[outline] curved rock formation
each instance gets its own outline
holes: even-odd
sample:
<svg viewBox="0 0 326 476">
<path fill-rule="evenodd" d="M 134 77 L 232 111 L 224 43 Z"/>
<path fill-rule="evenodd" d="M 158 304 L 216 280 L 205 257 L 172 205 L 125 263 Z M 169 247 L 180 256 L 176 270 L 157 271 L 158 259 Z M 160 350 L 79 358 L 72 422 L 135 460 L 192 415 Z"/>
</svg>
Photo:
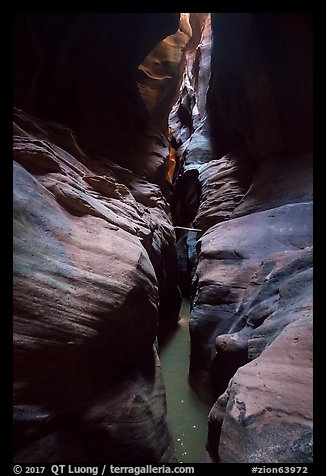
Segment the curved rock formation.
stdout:
<svg viewBox="0 0 326 476">
<path fill-rule="evenodd" d="M 164 417 L 166 411 L 165 396 L 154 344 L 158 322 L 158 284 L 156 274 L 146 248 L 151 250 L 152 259 L 163 261 L 173 243 L 173 231 L 166 214 L 166 204 L 153 185 L 151 206 L 144 207 L 131 193 L 131 184 L 142 194 L 129 171 L 88 159 L 87 165 L 56 144 L 68 140 L 69 130 L 38 121 L 19 111 L 17 133 L 14 138 L 14 325 L 15 428 L 15 461 L 62 462 L 134 461 L 173 461 L 173 450 Z M 70 151 L 77 147 L 70 138 Z M 120 181 L 123 176 L 127 178 L 124 184 Z M 147 182 L 147 195 L 151 186 Z M 133 442 L 140 438 L 139 445 Z"/>
<path fill-rule="evenodd" d="M 186 123 L 177 124 L 175 112 L 171 114 L 170 126 L 173 131 L 179 168 L 174 199 L 179 204 L 178 195 L 185 197 L 188 203 L 198 203 L 198 208 L 183 225 L 197 229 L 197 243 L 190 231 L 185 233 L 177 247 L 183 278 L 192 294 L 190 329 L 191 338 L 190 383 L 201 398 L 214 404 L 209 417 L 208 453 L 210 460 L 224 462 L 310 462 L 312 458 L 311 334 L 312 300 L 312 161 L 311 145 L 312 111 L 311 20 L 309 14 L 275 14 L 221 13 L 212 15 L 213 38 L 211 72 L 207 101 L 193 77 L 187 77 L 192 88 L 181 87 L 180 104 L 189 101 L 188 122 L 193 124 L 198 112 L 195 104 L 205 103 L 208 112 L 193 130 L 185 134 Z M 178 224 L 183 217 L 180 206 L 174 208 L 174 220 Z M 195 178 L 184 191 L 184 182 L 190 170 Z"/>
<path fill-rule="evenodd" d="M 167 427 L 165 392 L 156 350 L 157 340 L 177 325 L 180 303 L 179 280 L 183 293 L 191 297 L 191 351 L 189 381 L 200 397 L 213 405 L 209 415 L 208 460 L 216 462 L 266 462 L 309 463 L 312 459 L 311 342 L 312 314 L 312 51 L 312 27 L 309 13 L 209 13 L 47 14 L 20 13 L 15 16 L 14 55 L 14 332 L 14 410 L 15 462 L 138 463 L 175 462 L 173 444 Z"/>
<path fill-rule="evenodd" d="M 289 324 L 262 354 L 250 363 L 240 368 L 230 382 L 228 390 L 217 400 L 210 413 L 209 428 L 209 452 L 222 462 L 259 463 L 287 463 L 291 462 L 306 463 L 312 462 L 312 362 L 311 358 L 312 324 L 311 317 L 301 317 Z"/>
<path fill-rule="evenodd" d="M 167 36 L 172 34 L 158 46 L 162 74 L 175 76 L 170 83 L 162 82 L 156 99 L 164 111 L 169 111 L 176 92 L 183 61 L 179 46 L 188 42 L 190 35 L 178 30 L 178 14 L 141 14 L 135 19 L 135 14 L 18 14 L 15 19 L 14 101 L 16 106 L 14 120 L 14 407 L 15 462 L 103 462 L 130 463 L 175 461 L 173 445 L 167 426 L 165 392 L 156 351 L 156 339 L 177 324 L 181 299 L 176 274 L 175 234 L 169 218 L 169 186 L 166 178 L 167 160 L 169 154 L 168 129 L 151 120 L 155 114 L 149 108 L 150 87 L 143 98 L 138 92 L 137 68 L 154 46 Z M 167 112 L 161 123 L 167 122 Z"/>
<path fill-rule="evenodd" d="M 25 111 L 46 119 L 51 119 L 72 128 L 76 134 L 78 142 L 85 150 L 93 154 L 101 154 L 115 162 L 125 161 L 124 156 L 143 139 L 145 130 L 151 120 L 137 90 L 137 68 L 154 46 L 167 36 L 176 33 L 179 25 L 179 15 L 175 13 L 144 14 L 126 13 L 86 13 L 40 14 L 23 13 L 15 15 L 14 34 L 14 104 Z"/>
</svg>

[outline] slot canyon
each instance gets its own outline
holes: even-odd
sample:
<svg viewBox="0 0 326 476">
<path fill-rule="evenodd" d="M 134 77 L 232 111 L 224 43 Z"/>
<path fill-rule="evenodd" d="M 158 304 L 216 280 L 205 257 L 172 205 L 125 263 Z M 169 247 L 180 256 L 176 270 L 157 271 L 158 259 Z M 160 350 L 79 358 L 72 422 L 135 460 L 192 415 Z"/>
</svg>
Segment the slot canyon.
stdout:
<svg viewBox="0 0 326 476">
<path fill-rule="evenodd" d="M 14 400 L 13 411 L 14 461 L 20 463 L 312 463 L 312 81 L 312 16 L 308 13 L 16 13 L 14 19 L 13 86 L 13 228 Z"/>
</svg>

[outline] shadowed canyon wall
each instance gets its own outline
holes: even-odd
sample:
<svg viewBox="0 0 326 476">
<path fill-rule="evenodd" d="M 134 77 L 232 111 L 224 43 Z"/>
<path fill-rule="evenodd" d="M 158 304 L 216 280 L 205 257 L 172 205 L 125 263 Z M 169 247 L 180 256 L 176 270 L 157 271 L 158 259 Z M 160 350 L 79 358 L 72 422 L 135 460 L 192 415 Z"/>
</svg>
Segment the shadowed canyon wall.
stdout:
<svg viewBox="0 0 326 476">
<path fill-rule="evenodd" d="M 15 19 L 14 84 L 14 382 L 14 414 L 15 460 L 27 462 L 175 462 L 173 445 L 166 423 L 166 399 L 156 348 L 156 339 L 177 323 L 181 299 L 177 283 L 175 236 L 169 217 L 168 199 L 171 192 L 166 176 L 169 153 L 167 117 L 178 92 L 184 61 L 184 52 L 191 35 L 191 28 L 187 16 L 182 17 L 179 29 L 179 14 L 19 14 Z"/>
<path fill-rule="evenodd" d="M 177 325 L 182 293 L 191 298 L 189 383 L 200 397 L 212 405 L 208 424 L 207 462 L 310 462 L 312 457 L 312 211 L 312 22 L 309 14 L 284 13 L 156 14 L 21 14 L 15 16 L 14 55 L 14 456 L 16 462 L 136 463 L 177 461 L 166 421 L 166 398 L 156 341 Z"/>
<path fill-rule="evenodd" d="M 190 323 L 191 351 L 189 378 L 192 386 L 203 400 L 214 403 L 209 416 L 208 460 L 223 462 L 309 462 L 312 458 L 312 81 L 312 20 L 309 14 L 212 13 L 212 47 L 210 79 L 207 97 L 200 93 L 201 78 L 198 72 L 207 70 L 206 54 L 208 31 L 203 31 L 198 69 L 192 64 L 180 97 L 170 116 L 178 173 L 172 205 L 174 223 L 195 230 L 179 232 L 177 246 L 181 285 L 191 298 L 192 308 Z M 195 103 L 207 105 L 192 133 L 187 126 L 199 118 Z M 179 109 L 186 103 L 190 104 L 187 121 L 183 119 Z M 188 202 L 188 214 L 182 212 Z"/>
</svg>

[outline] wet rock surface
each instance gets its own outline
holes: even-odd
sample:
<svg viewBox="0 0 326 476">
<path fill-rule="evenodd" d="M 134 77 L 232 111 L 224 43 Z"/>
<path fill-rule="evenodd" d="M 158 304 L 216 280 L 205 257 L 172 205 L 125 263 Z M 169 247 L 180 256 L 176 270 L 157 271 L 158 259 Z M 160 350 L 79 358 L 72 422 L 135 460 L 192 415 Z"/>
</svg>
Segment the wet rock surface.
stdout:
<svg viewBox="0 0 326 476">
<path fill-rule="evenodd" d="M 155 342 L 177 324 L 180 305 L 180 289 L 191 298 L 190 334 L 191 338 L 189 381 L 199 396 L 211 404 L 207 445 L 209 462 L 277 462 L 306 463 L 312 460 L 312 404 L 311 400 L 312 330 L 312 22 L 309 13 L 254 13 L 180 14 L 153 14 L 108 14 L 20 14 L 15 17 L 14 48 L 14 319 L 14 414 L 15 460 L 19 462 L 98 462 L 175 462 L 173 445 L 166 423 L 165 395 Z"/>
<path fill-rule="evenodd" d="M 185 245 L 191 232 L 185 232 L 177 244 L 183 279 L 187 283 L 192 302 L 190 323 L 191 349 L 189 380 L 198 395 L 205 401 L 214 404 L 210 413 L 207 447 L 209 462 L 309 462 L 312 458 L 312 385 L 311 381 L 312 351 L 311 331 L 312 311 L 312 190 L 311 115 L 312 100 L 311 35 L 311 17 L 307 14 L 216 13 L 212 15 L 212 58 L 208 94 L 201 96 L 190 73 L 180 96 L 180 102 L 191 104 L 192 126 L 198 116 L 197 103 L 205 104 L 205 110 L 192 133 L 185 134 L 185 124 L 177 124 L 173 112 L 170 119 L 177 145 L 176 154 L 178 161 L 175 197 L 182 196 L 190 204 L 199 203 L 196 211 L 182 225 L 198 229 L 191 247 Z M 174 220 L 181 223 L 183 215 L 175 206 Z M 185 179 L 191 172 L 193 177 L 184 191 Z"/>
</svg>

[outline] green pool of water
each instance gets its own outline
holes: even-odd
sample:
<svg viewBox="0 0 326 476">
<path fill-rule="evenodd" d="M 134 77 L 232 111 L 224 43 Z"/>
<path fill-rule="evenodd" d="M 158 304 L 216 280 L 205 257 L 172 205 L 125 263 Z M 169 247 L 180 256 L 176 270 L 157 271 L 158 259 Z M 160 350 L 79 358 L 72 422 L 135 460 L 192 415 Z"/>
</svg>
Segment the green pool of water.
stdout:
<svg viewBox="0 0 326 476">
<path fill-rule="evenodd" d="M 199 400 L 191 389 L 188 383 L 188 372 L 190 348 L 189 327 L 189 301 L 183 300 L 180 314 L 181 318 L 177 330 L 167 338 L 165 342 L 160 346 L 159 352 L 164 381 L 166 389 L 169 427 L 173 437 L 179 462 L 188 463 L 201 463 L 204 459 L 207 434 L 207 417 L 210 407 Z"/>
</svg>

